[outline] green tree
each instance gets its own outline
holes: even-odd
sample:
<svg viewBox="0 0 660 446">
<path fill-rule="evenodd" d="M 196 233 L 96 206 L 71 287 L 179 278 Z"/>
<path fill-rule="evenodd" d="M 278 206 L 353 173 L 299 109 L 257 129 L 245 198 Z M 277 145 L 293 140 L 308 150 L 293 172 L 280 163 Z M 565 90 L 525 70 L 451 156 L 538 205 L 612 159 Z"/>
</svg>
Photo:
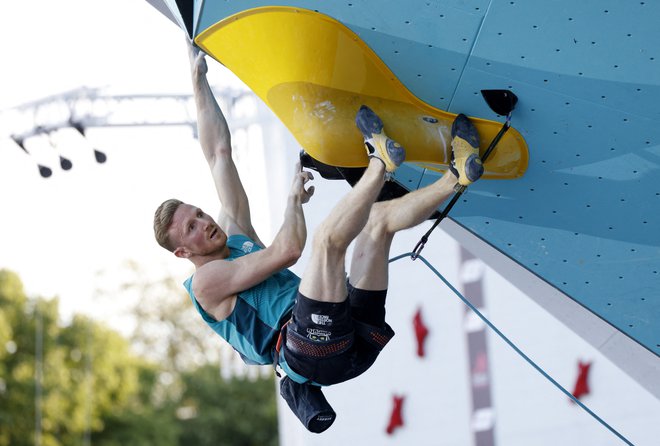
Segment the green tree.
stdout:
<svg viewBox="0 0 660 446">
<path fill-rule="evenodd" d="M 153 397 L 157 373 L 155 367 L 132 354 L 127 341 L 114 331 L 83 316 L 75 316 L 68 326 L 60 326 L 57 299 L 27 299 L 20 280 L 14 273 L 2 270 L 0 274 L 0 298 L 1 318 L 8 322 L 7 328 L 0 331 L 6 352 L 0 357 L 2 376 L 0 386 L 0 445 L 31 445 L 38 441 L 45 446 L 85 444 L 99 433 L 109 433 L 108 427 L 129 426 L 142 416 L 142 430 L 134 433 L 131 438 L 148 440 L 154 438 L 154 431 L 159 444 L 176 444 L 177 431 L 173 424 L 173 407 L 171 402 L 163 401 L 158 405 Z M 155 425 L 166 426 L 161 429 L 148 429 Z M 157 412 L 159 417 L 148 417 Z"/>
<path fill-rule="evenodd" d="M 127 340 L 114 330 L 88 317 L 76 314 L 68 324 L 61 324 L 57 299 L 27 298 L 17 274 L 0 269 L 0 446 L 21 446 L 39 443 L 45 446 L 78 445 L 122 446 L 157 444 L 162 446 L 195 444 L 263 445 L 277 445 L 276 391 L 272 379 L 226 381 L 221 378 L 218 359 L 213 351 L 223 342 L 208 329 L 194 312 L 187 298 L 171 281 L 137 282 L 123 286 L 126 291 L 145 293 L 139 301 L 145 307 L 134 313 L 137 325 L 144 329 L 135 336 L 139 354 L 152 348 L 156 355 L 136 354 Z M 169 304 L 162 305 L 162 293 L 171 293 L 173 297 Z M 164 340 L 157 333 L 165 333 Z"/>
<path fill-rule="evenodd" d="M 113 299 L 120 294 L 124 301 L 134 302 L 127 311 L 135 323 L 129 335 L 133 351 L 142 357 L 147 358 L 161 365 L 163 373 L 170 373 L 174 377 L 185 371 L 191 371 L 202 365 L 213 363 L 217 364 L 219 360 L 218 351 L 223 342 L 201 319 L 194 308 L 182 284 L 176 281 L 169 275 L 154 277 L 146 272 L 137 263 L 129 261 L 124 264 L 121 276 L 125 278 L 113 289 L 99 290 L 99 297 Z"/>
<path fill-rule="evenodd" d="M 103 430 L 94 434 L 92 444 L 100 446 L 139 446 L 146 445 L 173 446 L 177 445 L 180 427 L 174 415 L 177 401 L 162 400 L 154 390 L 159 388 L 158 378 L 160 374 L 159 368 L 153 364 L 143 362 L 139 367 L 138 392 L 134 393 L 126 404 L 110 412 L 104 419 L 105 426 Z"/>
<path fill-rule="evenodd" d="M 34 370 L 16 366 L 20 364 L 17 357 L 23 352 L 18 352 L 14 328 L 19 326 L 27 299 L 24 292 L 22 283 L 16 274 L 6 270 L 0 270 L 0 317 L 2 324 L 0 330 L 0 362 L 0 445 L 4 446 L 11 444 L 21 426 L 25 426 L 32 432 L 31 426 L 26 426 L 22 419 L 20 412 L 16 412 L 17 407 L 27 408 L 34 403 L 33 382 L 24 375 L 28 375 Z"/>
<path fill-rule="evenodd" d="M 135 302 L 130 311 L 135 321 L 135 329 L 131 335 L 132 346 L 142 356 L 147 357 L 161 365 L 161 371 L 172 383 L 169 397 L 178 402 L 177 412 L 181 431 L 180 444 L 218 445 L 278 445 L 277 428 L 276 390 L 273 379 L 262 379 L 255 381 L 236 379 L 224 381 L 220 375 L 219 349 L 225 344 L 203 321 L 194 308 L 182 285 L 170 276 L 152 277 L 136 264 L 129 261 L 125 266 L 124 275 L 125 279 L 111 295 L 121 292 L 126 299 Z"/>
<path fill-rule="evenodd" d="M 278 442 L 277 417 L 275 399 L 275 384 L 273 378 L 253 380 L 239 379 L 223 380 L 216 366 L 208 365 L 183 375 L 184 389 L 182 400 L 183 417 L 181 421 L 182 431 L 180 439 L 180 445 L 214 446 L 219 444 L 237 446 L 276 446 Z"/>
</svg>

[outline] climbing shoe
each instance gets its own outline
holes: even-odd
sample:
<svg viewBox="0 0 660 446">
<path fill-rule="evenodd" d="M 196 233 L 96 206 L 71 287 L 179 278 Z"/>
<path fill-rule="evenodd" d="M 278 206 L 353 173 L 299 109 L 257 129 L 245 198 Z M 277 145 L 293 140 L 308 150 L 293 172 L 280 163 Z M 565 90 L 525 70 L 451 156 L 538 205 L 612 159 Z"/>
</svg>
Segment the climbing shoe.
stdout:
<svg viewBox="0 0 660 446">
<path fill-rule="evenodd" d="M 479 138 L 477 130 L 468 117 L 463 114 L 459 114 L 455 119 L 452 125 L 451 133 L 452 139 L 451 143 L 452 147 L 451 162 L 450 160 L 449 169 L 458 179 L 459 184 L 463 186 L 467 186 L 480 178 L 483 173 L 484 169 L 482 162 L 479 155 Z"/>
<path fill-rule="evenodd" d="M 356 125 L 363 135 L 364 141 L 368 156 L 377 158 L 383 162 L 387 172 L 393 172 L 405 159 L 405 149 L 399 144 L 387 136 L 383 130 L 383 122 L 369 107 L 362 105 L 356 116 Z"/>
</svg>

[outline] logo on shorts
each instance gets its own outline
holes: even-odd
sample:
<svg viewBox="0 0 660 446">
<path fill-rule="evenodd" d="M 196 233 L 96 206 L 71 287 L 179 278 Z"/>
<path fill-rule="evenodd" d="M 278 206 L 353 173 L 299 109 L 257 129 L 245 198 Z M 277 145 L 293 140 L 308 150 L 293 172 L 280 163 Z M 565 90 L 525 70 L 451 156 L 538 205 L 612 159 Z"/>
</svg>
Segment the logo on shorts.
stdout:
<svg viewBox="0 0 660 446">
<path fill-rule="evenodd" d="M 323 326 L 332 324 L 332 320 L 328 315 L 311 314 L 311 318 L 314 323 L 318 325 L 323 325 Z"/>
<path fill-rule="evenodd" d="M 254 243 L 250 241 L 247 241 L 243 243 L 242 248 L 241 248 L 244 253 L 249 253 L 252 251 L 254 244 Z"/>
<path fill-rule="evenodd" d="M 307 338 L 313 341 L 321 341 L 325 342 L 330 340 L 331 332 L 323 330 L 316 329 L 312 329 L 308 328 L 307 330 L 306 328 L 307 334 Z"/>
</svg>

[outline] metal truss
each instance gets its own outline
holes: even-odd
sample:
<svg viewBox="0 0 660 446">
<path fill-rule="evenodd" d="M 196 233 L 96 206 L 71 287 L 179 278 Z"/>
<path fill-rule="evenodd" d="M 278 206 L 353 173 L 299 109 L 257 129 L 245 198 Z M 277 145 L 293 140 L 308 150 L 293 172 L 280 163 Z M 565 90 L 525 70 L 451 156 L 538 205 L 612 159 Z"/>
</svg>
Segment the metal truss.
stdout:
<svg viewBox="0 0 660 446">
<path fill-rule="evenodd" d="M 98 88 L 89 88 L 84 87 L 40 99 L 0 112 L 0 133 L 12 139 L 17 146 L 30 155 L 24 143 L 27 139 L 44 135 L 48 136 L 63 129 L 74 129 L 84 138 L 87 128 L 115 127 L 189 126 L 197 139 L 197 132 L 194 98 L 191 94 L 109 94 Z M 255 98 L 254 94 L 249 91 L 233 89 L 214 89 L 214 95 L 227 116 L 232 116 L 232 130 L 247 126 L 257 121 L 258 117 L 253 115 L 241 118 L 240 113 L 234 113 L 237 105 L 244 98 Z M 37 163 L 41 177 L 51 177 L 52 169 Z M 73 164 L 60 154 L 60 164 L 63 170 L 69 170 Z M 106 155 L 98 150 L 93 150 L 97 162 L 102 163 L 106 161 Z"/>
</svg>

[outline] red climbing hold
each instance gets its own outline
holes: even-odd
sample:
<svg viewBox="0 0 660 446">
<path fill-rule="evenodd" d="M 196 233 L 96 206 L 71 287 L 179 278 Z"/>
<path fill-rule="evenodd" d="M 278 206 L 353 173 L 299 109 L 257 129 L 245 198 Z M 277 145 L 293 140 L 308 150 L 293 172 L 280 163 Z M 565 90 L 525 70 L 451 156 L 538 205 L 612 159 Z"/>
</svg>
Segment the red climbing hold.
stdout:
<svg viewBox="0 0 660 446">
<path fill-rule="evenodd" d="M 417 355 L 420 357 L 424 357 L 425 355 L 424 343 L 429 332 L 422 319 L 421 312 L 421 308 L 417 310 L 417 311 L 414 317 L 413 322 L 417 343 Z"/>
<path fill-rule="evenodd" d="M 393 408 L 390 417 L 389 423 L 386 429 L 387 435 L 392 435 L 395 429 L 403 426 L 404 424 L 402 416 L 402 407 L 404 400 L 405 396 L 401 396 L 393 395 Z"/>
<path fill-rule="evenodd" d="M 585 362 L 579 361 L 578 364 L 579 372 L 574 389 L 572 393 L 574 397 L 578 399 L 585 395 L 591 393 L 588 384 L 588 374 L 591 366 L 591 362 Z"/>
</svg>

